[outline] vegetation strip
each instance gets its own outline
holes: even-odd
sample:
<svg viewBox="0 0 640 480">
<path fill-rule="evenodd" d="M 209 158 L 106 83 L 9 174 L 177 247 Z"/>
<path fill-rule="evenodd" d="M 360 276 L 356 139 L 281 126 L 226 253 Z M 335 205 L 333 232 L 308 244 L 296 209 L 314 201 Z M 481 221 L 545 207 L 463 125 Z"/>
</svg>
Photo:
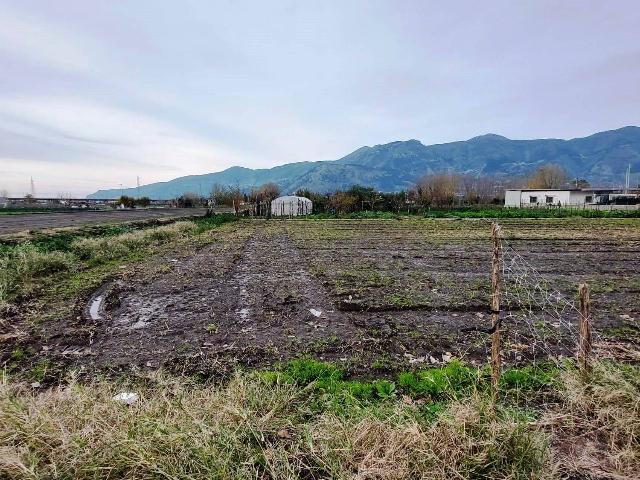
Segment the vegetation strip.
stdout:
<svg viewBox="0 0 640 480">
<path fill-rule="evenodd" d="M 494 414 L 487 393 L 478 381 L 482 373 L 459 364 L 401 375 L 396 386 L 390 381 L 352 382 L 343 379 L 338 367 L 306 359 L 288 363 L 276 371 L 235 374 L 227 383 L 203 386 L 188 378 L 162 375 L 114 382 L 100 380 L 84 385 L 71 380 L 62 386 L 39 392 L 7 379 L 0 386 L 0 476 L 11 479 L 62 477 L 79 479 L 100 478 L 140 479 L 161 476 L 173 478 L 365 478 L 372 476 L 396 479 L 429 478 L 554 478 L 581 475 L 595 468 L 583 454 L 597 448 L 599 471 L 633 476 L 640 466 L 640 408 L 636 399 L 640 393 L 639 368 L 608 363 L 597 363 L 592 377 L 585 382 L 569 363 L 566 370 L 514 370 L 510 380 L 511 402 L 503 403 Z M 131 406 L 116 400 L 121 392 L 136 392 Z M 519 403 L 528 397 L 542 401 Z"/>
</svg>

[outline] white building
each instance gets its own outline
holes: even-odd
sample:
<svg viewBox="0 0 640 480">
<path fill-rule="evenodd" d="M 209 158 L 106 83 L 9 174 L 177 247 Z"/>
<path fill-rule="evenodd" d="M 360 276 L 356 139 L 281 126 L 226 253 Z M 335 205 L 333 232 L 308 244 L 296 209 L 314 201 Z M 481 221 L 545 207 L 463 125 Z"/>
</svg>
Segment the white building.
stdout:
<svg viewBox="0 0 640 480">
<path fill-rule="evenodd" d="M 308 215 L 312 213 L 312 201 L 305 197 L 296 196 L 290 195 L 292 196 L 284 196 L 274 199 L 271 203 L 271 212 L 273 216 L 289 216 Z"/>
<path fill-rule="evenodd" d="M 573 206 L 580 206 L 591 205 L 601 203 L 602 197 L 611 194 L 614 190 L 574 189 L 511 189 L 505 191 L 505 206 L 512 207 Z"/>
</svg>

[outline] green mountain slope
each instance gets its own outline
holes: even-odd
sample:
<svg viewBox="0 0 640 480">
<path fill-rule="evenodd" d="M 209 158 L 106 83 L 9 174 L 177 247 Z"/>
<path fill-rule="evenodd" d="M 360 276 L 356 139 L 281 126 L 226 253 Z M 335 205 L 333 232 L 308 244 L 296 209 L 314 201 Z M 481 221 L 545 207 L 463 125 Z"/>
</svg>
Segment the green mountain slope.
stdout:
<svg viewBox="0 0 640 480">
<path fill-rule="evenodd" d="M 243 190 L 269 182 L 276 182 L 287 194 L 304 187 L 317 191 L 331 191 L 357 184 L 371 186 L 381 191 L 396 191 L 409 188 L 421 175 L 449 170 L 463 173 L 505 176 L 526 174 L 541 164 L 554 163 L 562 165 L 572 175 L 587 179 L 593 184 L 622 183 L 628 163 L 632 164 L 632 171 L 640 171 L 640 127 L 630 126 L 615 130 L 597 133 L 587 137 L 568 140 L 557 139 L 515 140 L 492 134 L 475 137 L 470 140 L 426 146 L 416 140 L 401 141 L 370 147 L 363 147 L 338 160 L 330 161 L 292 163 L 268 169 L 253 169 L 233 167 L 218 173 L 183 177 L 171 181 L 146 185 L 140 188 L 140 194 L 159 199 L 170 199 L 187 192 L 207 194 L 214 184 L 239 186 Z M 122 191 L 116 189 L 98 191 L 88 198 L 117 198 Z M 124 189 L 126 195 L 137 195 L 137 189 Z"/>
</svg>

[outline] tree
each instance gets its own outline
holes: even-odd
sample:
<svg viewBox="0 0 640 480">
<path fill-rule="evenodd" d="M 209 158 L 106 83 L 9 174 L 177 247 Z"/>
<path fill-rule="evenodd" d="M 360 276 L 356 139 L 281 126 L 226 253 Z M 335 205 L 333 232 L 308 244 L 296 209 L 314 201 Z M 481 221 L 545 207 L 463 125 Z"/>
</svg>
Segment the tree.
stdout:
<svg viewBox="0 0 640 480">
<path fill-rule="evenodd" d="M 209 197 L 213 204 L 217 206 L 232 206 L 233 202 L 231 191 L 231 189 L 218 184 L 214 184 L 211 190 Z"/>
<path fill-rule="evenodd" d="M 376 202 L 380 201 L 380 195 L 374 188 L 370 187 L 366 187 L 359 185 L 353 185 L 344 193 L 356 199 L 356 210 L 364 210 L 367 208 L 373 210 Z"/>
<path fill-rule="evenodd" d="M 135 201 L 136 205 L 141 207 L 145 208 L 149 206 L 151 202 L 149 197 L 141 197 Z"/>
<path fill-rule="evenodd" d="M 126 208 L 132 208 L 134 207 L 136 203 L 136 199 L 135 198 L 124 195 L 122 195 L 117 201 L 117 205 L 121 205 L 125 207 Z"/>
<path fill-rule="evenodd" d="M 591 186 L 589 181 L 585 179 L 581 179 L 577 178 L 575 180 L 575 187 L 578 188 L 583 189 L 588 188 Z"/>
<path fill-rule="evenodd" d="M 567 184 L 569 178 L 567 173 L 561 166 L 554 164 L 547 164 L 539 167 L 536 171 L 532 173 L 528 180 L 527 185 L 528 188 L 539 189 L 555 189 L 563 187 Z"/>
<path fill-rule="evenodd" d="M 407 206 L 407 192 L 403 191 L 399 191 L 401 192 L 385 193 L 380 194 L 381 200 L 377 208 L 381 209 L 384 211 L 392 211 L 398 213 Z"/>
<path fill-rule="evenodd" d="M 451 206 L 456 202 L 456 195 L 460 181 L 459 176 L 453 173 L 436 173 L 421 177 L 416 184 L 416 192 L 420 202 L 425 206 L 437 206 L 435 207 Z"/>
<path fill-rule="evenodd" d="M 332 210 L 338 213 L 350 213 L 356 210 L 358 198 L 349 194 L 345 192 L 338 191 L 330 196 L 329 200 L 329 204 Z"/>
<path fill-rule="evenodd" d="M 240 211 L 241 205 L 244 200 L 244 197 L 238 185 L 234 188 L 230 188 L 230 192 L 232 204 L 235 214 L 238 215 Z"/>
<path fill-rule="evenodd" d="M 204 203 L 202 198 L 201 198 L 195 193 L 191 192 L 187 192 L 176 199 L 177 206 L 183 208 L 190 208 Z"/>
<path fill-rule="evenodd" d="M 309 199 L 312 201 L 314 213 L 327 213 L 329 206 L 329 195 L 321 193 L 314 192 L 308 189 L 298 189 L 295 193 L 296 196 L 304 197 Z"/>
<path fill-rule="evenodd" d="M 280 194 L 280 187 L 276 184 L 272 182 L 264 184 L 260 186 L 257 193 L 258 195 L 258 201 L 265 201 L 269 202 L 281 195 Z"/>
</svg>

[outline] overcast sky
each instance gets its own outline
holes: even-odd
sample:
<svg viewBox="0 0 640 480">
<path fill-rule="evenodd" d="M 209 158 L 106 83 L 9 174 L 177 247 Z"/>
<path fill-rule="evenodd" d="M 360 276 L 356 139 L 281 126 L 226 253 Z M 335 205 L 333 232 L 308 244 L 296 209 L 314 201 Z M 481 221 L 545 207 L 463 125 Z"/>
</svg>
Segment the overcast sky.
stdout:
<svg viewBox="0 0 640 480">
<path fill-rule="evenodd" d="M 0 188 L 15 196 L 27 194 L 32 175 L 38 196 L 68 194 L 83 196 L 101 187 L 135 186 L 137 175 L 145 183 L 222 170 L 230 166 L 268 167 L 289 162 L 338 158 L 361 146 L 414 138 L 428 144 L 466 139 L 491 131 L 511 138 L 574 137 L 640 123 L 640 1 L 626 1 L 319 1 L 174 1 L 0 0 Z"/>
</svg>

